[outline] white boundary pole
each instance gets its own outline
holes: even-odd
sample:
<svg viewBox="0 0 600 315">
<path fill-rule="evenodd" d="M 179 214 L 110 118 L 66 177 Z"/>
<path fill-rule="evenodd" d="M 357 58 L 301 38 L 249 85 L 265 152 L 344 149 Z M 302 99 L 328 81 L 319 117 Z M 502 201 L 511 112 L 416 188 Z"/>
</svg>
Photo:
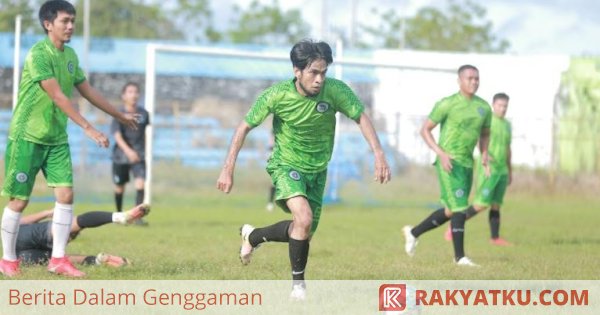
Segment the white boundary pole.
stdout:
<svg viewBox="0 0 600 315">
<path fill-rule="evenodd" d="M 13 94 L 12 107 L 13 112 L 17 104 L 20 79 L 19 75 L 20 69 L 20 59 L 21 37 L 21 26 L 22 16 L 17 14 L 15 21 L 14 49 L 13 72 Z"/>
<path fill-rule="evenodd" d="M 152 191 L 151 189 L 153 164 L 153 126 L 154 122 L 155 100 L 156 56 L 156 46 L 149 44 L 146 50 L 146 65 L 145 88 L 145 108 L 149 115 L 150 124 L 146 128 L 145 134 L 146 138 L 145 158 L 146 166 L 146 177 L 145 186 L 144 203 L 149 204 L 151 203 Z"/>
</svg>

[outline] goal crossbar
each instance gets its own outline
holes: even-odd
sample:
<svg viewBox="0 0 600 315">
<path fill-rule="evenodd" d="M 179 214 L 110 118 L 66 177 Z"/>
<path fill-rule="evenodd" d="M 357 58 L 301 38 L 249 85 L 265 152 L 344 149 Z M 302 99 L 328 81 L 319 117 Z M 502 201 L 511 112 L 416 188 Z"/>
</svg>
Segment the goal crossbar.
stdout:
<svg viewBox="0 0 600 315">
<path fill-rule="evenodd" d="M 220 57 L 239 58 L 259 60 L 282 61 L 288 61 L 290 55 L 259 52 L 255 52 L 231 49 L 199 46 L 189 46 L 151 43 L 146 46 L 145 100 L 145 108 L 149 114 L 151 124 L 146 127 L 146 171 L 145 192 L 144 203 L 150 203 L 152 194 L 151 187 L 152 180 L 153 140 L 153 125 L 155 108 L 156 72 L 156 56 L 158 52 L 171 52 L 196 54 L 205 56 Z M 442 72 L 450 73 L 455 71 L 455 69 L 449 69 L 419 66 L 400 61 L 390 62 L 378 62 L 368 59 L 346 58 L 341 56 L 341 47 L 338 46 L 335 62 L 336 67 L 345 66 L 384 68 L 421 71 Z M 337 77 L 341 76 L 341 70 L 335 75 Z"/>
</svg>

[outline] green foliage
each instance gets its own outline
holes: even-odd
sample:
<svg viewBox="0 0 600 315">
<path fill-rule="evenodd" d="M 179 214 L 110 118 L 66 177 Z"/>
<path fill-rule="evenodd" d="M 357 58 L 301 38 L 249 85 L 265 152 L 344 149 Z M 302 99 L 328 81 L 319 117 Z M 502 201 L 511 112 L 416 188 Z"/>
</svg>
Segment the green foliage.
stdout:
<svg viewBox="0 0 600 315">
<path fill-rule="evenodd" d="M 560 96 L 561 101 L 557 140 L 558 148 L 559 166 L 561 170 L 571 173 L 584 172 L 600 172 L 600 142 L 598 136 L 600 132 L 600 58 L 576 58 L 571 60 L 569 69 L 562 77 L 562 92 Z"/>
<path fill-rule="evenodd" d="M 473 52 L 503 52 L 510 46 L 506 40 L 498 40 L 492 33 L 492 23 L 486 19 L 486 10 L 474 2 L 468 1 L 460 4 L 450 0 L 447 9 L 443 11 L 435 7 L 422 7 L 415 16 L 403 19 L 392 10 L 379 14 L 380 24 L 375 27 L 361 25 L 364 32 L 374 38 L 375 42 L 372 46 L 363 42 L 362 46 L 370 46 L 390 48 L 402 48 L 420 50 L 454 51 Z"/>
<path fill-rule="evenodd" d="M 222 39 L 222 35 L 213 28 L 212 23 L 212 12 L 210 9 L 210 0 L 177 0 L 175 8 L 170 16 L 176 16 L 177 23 L 184 32 L 188 38 L 194 41 L 204 41 L 215 42 Z"/>
<path fill-rule="evenodd" d="M 138 38 L 169 39 L 183 39 L 183 34 L 175 25 L 171 17 L 157 5 L 147 5 L 140 1 L 128 0 L 105 0 L 101 1 L 90 1 L 90 35 L 96 37 Z M 83 30 L 83 0 L 79 0 L 76 4 L 77 13 L 76 28 L 79 32 Z"/>
<path fill-rule="evenodd" d="M 15 22 L 16 16 L 20 14 L 22 17 L 22 24 L 21 28 L 23 33 L 43 33 L 43 29 L 41 27 L 37 16 L 39 7 L 43 1 L 39 0 L 30 1 L 24 0 L 0 0 L 0 32 L 15 32 Z"/>
<path fill-rule="evenodd" d="M 271 5 L 264 5 L 255 0 L 253 0 L 248 9 L 243 12 L 238 5 L 233 8 L 239 16 L 234 27 L 229 30 L 228 34 L 232 42 L 237 43 L 250 43 L 272 45 L 281 45 L 292 44 L 306 37 L 310 31 L 310 27 L 303 21 L 300 10 L 296 9 L 290 10 L 285 12 L 280 9 L 278 1 L 274 0 Z"/>
</svg>

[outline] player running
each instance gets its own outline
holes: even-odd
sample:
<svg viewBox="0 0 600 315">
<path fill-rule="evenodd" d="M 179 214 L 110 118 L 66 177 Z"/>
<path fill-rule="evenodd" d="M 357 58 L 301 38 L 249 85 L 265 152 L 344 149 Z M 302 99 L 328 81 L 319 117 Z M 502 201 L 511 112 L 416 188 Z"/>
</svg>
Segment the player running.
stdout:
<svg viewBox="0 0 600 315">
<path fill-rule="evenodd" d="M 294 45 L 290 53 L 290 58 L 293 66 L 294 78 L 276 84 L 267 89 L 260 95 L 236 130 L 222 170 L 217 182 L 217 188 L 228 194 L 233 186 L 233 175 L 237 156 L 249 131 L 264 121 L 269 115 L 273 115 L 273 130 L 275 137 L 274 149 L 266 167 L 276 189 L 276 204 L 285 211 L 292 214 L 292 220 L 285 220 L 263 228 L 257 228 L 245 223 L 241 228 L 242 244 L 240 252 L 240 258 L 243 264 L 248 264 L 255 248 L 265 242 L 288 242 L 293 284 L 290 298 L 298 300 L 305 299 L 305 271 L 308 258 L 310 237 L 316 231 L 321 213 L 328 163 L 332 154 L 336 121 L 336 113 L 340 112 L 356 122 L 375 155 L 375 180 L 381 183 L 389 182 L 391 176 L 390 170 L 376 133 L 369 118 L 364 111 L 364 106 L 353 91 L 342 81 L 326 77 L 328 67 L 333 61 L 331 48 L 327 43 L 304 40 Z"/>
</svg>

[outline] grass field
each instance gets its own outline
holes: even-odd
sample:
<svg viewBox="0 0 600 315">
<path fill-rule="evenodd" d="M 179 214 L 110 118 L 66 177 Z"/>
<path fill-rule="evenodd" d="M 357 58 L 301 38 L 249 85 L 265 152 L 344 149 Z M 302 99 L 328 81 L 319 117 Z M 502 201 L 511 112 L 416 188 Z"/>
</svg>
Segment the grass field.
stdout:
<svg viewBox="0 0 600 315">
<path fill-rule="evenodd" d="M 342 203 L 325 206 L 318 231 L 311 244 L 307 275 L 309 279 L 579 279 L 600 279 L 597 267 L 600 256 L 600 235 L 598 231 L 600 195 L 593 193 L 594 189 L 579 190 L 572 180 L 562 184 L 565 188 L 551 188 L 536 178 L 543 175 L 523 171 L 515 174 L 515 183 L 509 190 L 502 213 L 501 234 L 516 246 L 501 248 L 488 245 L 489 231 L 486 212 L 467 222 L 466 252 L 481 268 L 456 267 L 452 262 L 452 244 L 443 240 L 444 227 L 421 236 L 415 258 L 407 257 L 403 249 L 402 225 L 417 224 L 437 206 L 437 185 L 432 168 L 410 170 L 396 177 L 387 185 L 353 181 L 345 185 L 341 191 Z M 243 267 L 238 260 L 239 239 L 238 228 L 245 222 L 261 227 L 290 217 L 278 209 L 269 214 L 265 209 L 268 185 L 268 177 L 260 166 L 254 171 L 238 170 L 234 191 L 229 195 L 222 194 L 213 187 L 218 173 L 185 169 L 170 165 L 159 165 L 155 174 L 154 197 L 148 227 L 130 226 L 110 226 L 86 230 L 67 248 L 71 254 L 95 254 L 102 251 L 129 257 L 134 261 L 134 265 L 119 269 L 104 267 L 85 267 L 89 279 L 142 279 L 147 280 L 170 279 L 255 279 L 284 280 L 290 278 L 287 244 L 275 243 L 266 244 L 256 251 L 252 264 Z M 76 213 L 92 210 L 112 210 L 109 175 L 105 174 L 84 185 L 104 186 L 106 200 L 99 204 L 77 203 Z M 40 267 L 24 268 L 20 279 L 57 279 Z M 34 203 L 27 209 L 28 213 L 47 207 L 49 203 Z"/>
</svg>

